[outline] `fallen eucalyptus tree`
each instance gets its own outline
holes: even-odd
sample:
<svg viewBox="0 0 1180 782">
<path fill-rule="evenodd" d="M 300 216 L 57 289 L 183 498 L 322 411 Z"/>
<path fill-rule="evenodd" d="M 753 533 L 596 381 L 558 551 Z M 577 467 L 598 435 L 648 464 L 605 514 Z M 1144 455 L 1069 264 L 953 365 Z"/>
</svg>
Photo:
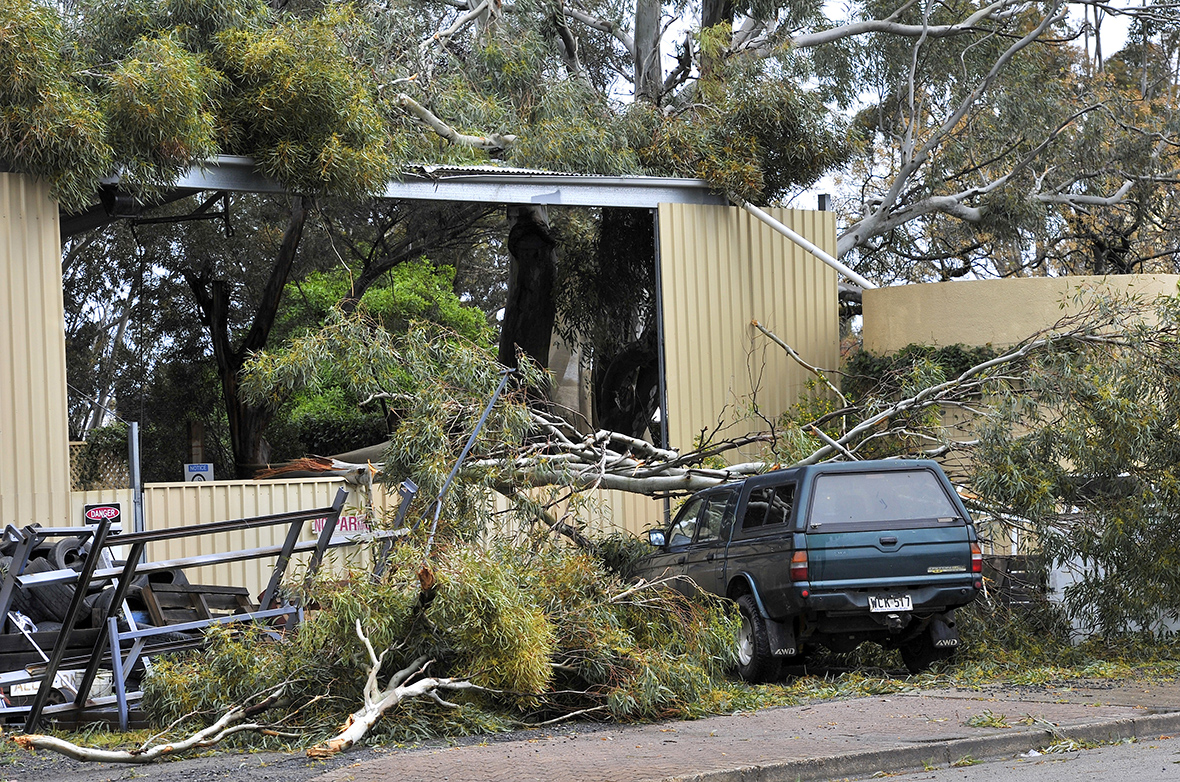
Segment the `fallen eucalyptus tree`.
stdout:
<svg viewBox="0 0 1180 782">
<path fill-rule="evenodd" d="M 528 489 L 557 486 L 579 491 L 607 489 L 658 497 L 683 495 L 780 466 L 811 464 L 831 459 L 856 459 L 873 444 L 888 438 L 914 445 L 912 455 L 943 454 L 958 447 L 971 447 L 972 439 L 955 440 L 935 428 L 915 423 L 916 415 L 933 409 L 954 407 L 983 415 L 985 403 L 981 401 L 990 388 L 1013 387 L 1023 367 L 1034 356 L 1069 346 L 1117 345 L 1125 341 L 1113 320 L 1090 308 L 1066 318 L 999 355 L 974 365 L 952 378 L 940 380 L 898 399 L 867 398 L 851 404 L 840 395 L 841 408 L 815 420 L 795 422 L 812 447 L 780 460 L 783 431 L 773 429 L 715 442 L 686 453 L 659 447 L 642 439 L 604 430 L 583 434 L 561 417 L 526 405 L 521 399 L 505 399 L 504 407 L 516 407 L 521 423 L 518 444 L 495 441 L 462 466 L 466 479 L 484 483 L 513 499 Z M 269 470 L 264 477 L 299 475 L 335 475 L 354 483 L 370 483 L 375 476 L 388 476 L 397 451 L 406 448 L 396 436 L 386 443 L 339 457 L 306 457 Z M 809 365 L 789 344 L 755 321 L 755 327 L 822 382 L 834 394 L 839 393 L 828 377 L 840 373 Z M 701 466 L 709 460 L 753 445 L 764 446 L 768 458 L 718 468 Z M 842 423 L 833 431 L 830 424 L 836 418 Z M 476 397 L 465 403 L 470 408 Z"/>
</svg>

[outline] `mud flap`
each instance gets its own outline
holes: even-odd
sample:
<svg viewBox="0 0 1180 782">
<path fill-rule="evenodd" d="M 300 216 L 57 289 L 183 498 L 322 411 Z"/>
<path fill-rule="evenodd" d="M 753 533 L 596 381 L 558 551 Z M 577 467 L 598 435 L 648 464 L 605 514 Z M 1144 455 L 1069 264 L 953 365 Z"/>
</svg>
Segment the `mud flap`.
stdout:
<svg viewBox="0 0 1180 782">
<path fill-rule="evenodd" d="M 771 655 L 775 657 L 794 657 L 797 653 L 797 648 L 793 622 L 782 622 L 766 618 L 765 622 Z"/>
<path fill-rule="evenodd" d="M 952 620 L 946 615 L 933 616 L 928 626 L 928 631 L 931 643 L 934 649 L 951 652 L 958 648 L 960 642 L 960 638 Z"/>
</svg>

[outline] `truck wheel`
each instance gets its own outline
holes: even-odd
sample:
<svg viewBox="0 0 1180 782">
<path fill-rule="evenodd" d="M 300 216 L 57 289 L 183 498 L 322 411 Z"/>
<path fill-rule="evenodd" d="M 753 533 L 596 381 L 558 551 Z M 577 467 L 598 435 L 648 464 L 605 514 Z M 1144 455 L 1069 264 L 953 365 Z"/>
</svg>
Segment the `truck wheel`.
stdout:
<svg viewBox="0 0 1180 782">
<path fill-rule="evenodd" d="M 736 600 L 741 616 L 741 627 L 738 638 L 738 673 L 745 680 L 751 683 L 760 683 L 778 680 L 781 667 L 779 659 L 772 656 L 769 643 L 769 637 L 765 622 L 752 595 L 743 595 Z"/>
</svg>

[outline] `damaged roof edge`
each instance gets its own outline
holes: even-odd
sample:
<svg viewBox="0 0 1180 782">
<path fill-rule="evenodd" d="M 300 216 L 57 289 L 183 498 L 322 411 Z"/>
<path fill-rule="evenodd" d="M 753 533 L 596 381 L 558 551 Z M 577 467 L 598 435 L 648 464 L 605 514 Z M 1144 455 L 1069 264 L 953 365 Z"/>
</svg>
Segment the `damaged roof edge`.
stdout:
<svg viewBox="0 0 1180 782">
<path fill-rule="evenodd" d="M 383 195 L 387 198 L 522 204 L 655 208 L 661 203 L 728 205 L 729 200 L 703 180 L 686 178 L 568 174 L 489 166 L 418 166 L 404 173 L 403 180 L 390 180 Z M 284 186 L 260 174 L 251 158 L 236 156 L 219 156 L 192 168 L 178 179 L 173 187 L 183 190 L 212 190 L 269 193 L 285 192 Z M 116 176 L 103 181 L 108 184 L 118 184 Z"/>
</svg>

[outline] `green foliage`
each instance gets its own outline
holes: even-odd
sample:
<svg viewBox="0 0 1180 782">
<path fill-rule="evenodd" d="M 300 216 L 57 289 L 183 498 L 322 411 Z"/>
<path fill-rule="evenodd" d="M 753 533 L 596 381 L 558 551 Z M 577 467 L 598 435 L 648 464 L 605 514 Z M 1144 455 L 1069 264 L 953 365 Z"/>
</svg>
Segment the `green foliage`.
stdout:
<svg viewBox="0 0 1180 782">
<path fill-rule="evenodd" d="M 218 34 L 217 59 L 234 89 L 227 97 L 229 132 L 228 151 L 254 155 L 263 171 L 301 194 L 327 191 L 354 198 L 377 191 L 387 182 L 391 165 L 383 124 L 368 84 L 340 40 L 341 31 L 360 23 L 346 6 L 331 6 L 312 19 L 294 18 L 263 29 L 240 28 Z"/>
<path fill-rule="evenodd" d="M 971 347 L 960 344 L 941 347 L 916 344 L 911 344 L 892 354 L 880 356 L 863 349 L 856 351 L 846 363 L 841 391 L 851 398 L 862 399 L 871 395 L 878 398 L 892 398 L 902 394 L 903 390 L 921 384 L 915 382 L 914 376 L 919 367 L 926 367 L 925 374 L 935 370 L 944 378 L 954 378 L 971 368 L 998 356 L 998 352 L 990 346 Z"/>
<path fill-rule="evenodd" d="M 281 399 L 298 389 L 335 384 L 360 401 L 378 394 L 389 406 L 392 426 L 381 479 L 395 483 L 409 476 L 419 484 L 422 496 L 435 496 L 500 381 L 502 369 L 489 349 L 438 327 L 416 323 L 404 334 L 391 334 L 360 310 L 349 316 L 334 310 L 322 330 L 294 340 L 282 352 L 256 354 L 247 366 L 242 389 L 255 403 Z M 521 440 L 532 421 L 521 389 L 541 384 L 540 369 L 523 361 L 516 384 L 498 402 L 475 443 L 475 454 L 492 454 Z M 480 471 L 468 478 L 484 485 L 492 485 L 498 476 Z"/>
<path fill-rule="evenodd" d="M 421 567 L 421 550 L 407 544 L 395 547 L 386 577 L 376 584 L 363 570 L 353 573 L 348 583 L 322 579 L 310 596 L 320 606 L 287 643 L 266 642 L 258 631 L 212 630 L 206 650 L 161 662 L 145 688 L 145 706 L 157 722 L 166 723 L 194 712 L 204 721 L 244 697 L 286 681 L 292 702 L 311 704 L 293 716 L 309 742 L 317 741 L 357 707 L 371 660 L 355 632 L 358 620 L 379 655 L 385 649 L 382 679 L 425 653 L 434 659 L 430 674 L 462 677 L 503 692 L 461 697 L 461 711 L 445 711 L 434 705 L 407 703 L 385 717 L 384 735 L 416 738 L 500 729 L 510 721 L 605 705 L 618 718 L 646 718 L 687 714 L 697 700 L 717 686 L 735 645 L 736 616 L 727 604 L 692 602 L 673 592 L 649 590 L 618 599 L 627 586 L 588 555 L 565 548 L 492 545 L 483 548 L 448 545 L 436 550 L 431 567 L 438 582 L 424 597 L 416 571 Z"/>
<path fill-rule="evenodd" d="M 110 75 L 104 99 L 104 109 L 111 128 L 109 140 L 117 155 L 126 184 L 146 195 L 158 193 L 188 168 L 192 161 L 212 156 L 217 151 L 218 118 L 215 110 L 219 94 L 224 85 L 220 74 L 206 65 L 203 57 L 187 51 L 172 36 L 154 39 L 139 39 L 129 56 L 118 63 Z"/>
<path fill-rule="evenodd" d="M 447 567 L 438 573 L 438 586 L 441 597 L 431 603 L 427 615 L 435 626 L 440 627 L 455 648 L 463 649 L 469 659 L 465 675 L 482 686 L 539 694 L 550 684 L 553 674 L 550 661 L 557 644 L 553 625 L 540 606 L 544 592 L 527 589 L 520 567 L 511 565 L 516 553 L 508 550 L 483 550 L 473 547 L 457 547 L 446 559 Z"/>
<path fill-rule="evenodd" d="M 207 648 L 201 654 L 201 675 L 192 675 L 192 658 L 165 657 L 153 662 L 153 673 L 144 680 L 144 698 L 155 712 L 169 714 L 172 720 L 187 715 L 200 713 L 206 718 L 213 714 L 213 719 L 233 706 L 280 684 L 286 671 L 285 648 L 273 642 L 260 627 L 249 623 L 232 629 L 224 625 L 214 625 L 206 633 Z"/>
<path fill-rule="evenodd" d="M 107 137 L 108 121 L 100 109 L 98 100 L 71 77 L 78 64 L 68 55 L 67 37 L 56 11 L 34 0 L 12 0 L 0 8 L 0 81 L 0 163 L 14 171 L 41 177 L 49 182 L 51 195 L 71 209 L 87 204 L 99 178 L 110 172 L 113 156 Z"/>
<path fill-rule="evenodd" d="M 988 503 L 1028 520 L 1040 547 L 1051 562 L 1075 572 L 1081 580 L 1065 589 L 1065 602 L 1073 618 L 1108 635 L 1134 628 L 1155 630 L 1162 619 L 1180 617 L 1180 544 L 1175 533 L 1180 496 L 1180 441 L 1174 424 L 1180 413 L 1180 370 L 1173 336 L 1178 314 L 1176 299 L 1158 301 L 1152 324 L 1130 325 L 1126 340 L 1065 347 L 1039 355 L 1022 376 L 1022 387 L 1000 394 L 993 414 L 980 425 L 976 460 L 985 467 L 976 473 L 972 486 Z M 1104 316 L 1123 323 L 1120 304 L 1111 302 Z"/>
<path fill-rule="evenodd" d="M 960 464 L 978 521 L 1000 530 L 1016 523 L 1022 540 L 1045 556 L 1044 562 L 1076 577 L 1063 591 L 1065 610 L 1076 625 L 1111 636 L 1130 631 L 1162 632 L 1163 622 L 1180 617 L 1180 550 L 1175 533 L 1180 489 L 1180 442 L 1174 423 L 1180 415 L 1180 369 L 1175 350 L 1180 307 L 1173 297 L 1146 304 L 1134 298 L 1079 292 L 1080 310 L 1056 327 L 1072 336 L 1044 343 L 1024 360 L 984 373 L 964 401 L 968 410 L 977 411 L 968 459 Z M 996 356 L 991 347 L 977 349 L 909 347 L 890 357 L 877 357 L 861 352 L 849 363 L 847 388 L 864 411 L 878 410 Z M 887 437 L 883 423 L 858 453 L 891 456 L 947 440 L 937 410 L 915 414 L 907 409 L 892 417 Z M 1061 626 L 1045 629 L 1064 637 Z"/>
<path fill-rule="evenodd" d="M 372 403 L 362 408 L 360 404 L 365 398 L 337 383 L 331 370 L 327 368 L 313 387 L 299 389 L 283 402 L 267 432 L 277 458 L 295 458 L 309 453 L 334 454 L 380 443 L 388 437 L 392 418 L 387 420 L 388 409 Z M 431 323 L 454 332 L 459 337 L 487 347 L 493 340 L 483 312 L 460 301 L 453 291 L 454 268 L 448 266 L 436 267 L 425 257 L 397 264 L 366 290 L 358 305 L 385 330 L 398 335 L 409 331 L 413 322 Z M 353 278 L 349 270 L 336 269 L 325 272 L 313 272 L 301 281 L 289 284 L 284 296 L 289 303 L 277 320 L 276 336 L 301 336 L 318 329 L 335 306 L 348 295 Z"/>
<path fill-rule="evenodd" d="M 436 266 L 426 256 L 399 263 L 366 290 L 359 303 L 372 318 L 380 322 L 386 330 L 397 333 L 406 331 L 412 322 L 429 322 L 453 331 L 464 338 L 482 344 L 490 344 L 491 339 L 484 314 L 479 309 L 466 305 L 454 292 L 455 269 L 450 266 Z M 313 272 L 300 282 L 288 284 L 285 295 L 291 303 L 283 312 L 278 327 L 288 333 L 310 328 L 318 328 L 330 311 L 348 295 L 354 273 L 350 270 L 333 269 L 325 272 Z"/>
<path fill-rule="evenodd" d="M 1011 606 L 985 599 L 981 599 L 955 613 L 956 628 L 963 642 L 955 663 L 965 666 L 999 665 L 1010 671 L 1051 663 L 1069 664 L 1077 658 L 1067 617 L 1059 605 L 1046 600 Z"/>
<path fill-rule="evenodd" d="M 709 85 L 702 85 L 711 100 L 704 104 L 694 104 L 670 115 L 650 105 L 640 103 L 629 106 L 621 121 L 645 173 L 704 178 L 719 188 L 758 202 L 772 202 L 782 197 L 791 186 L 812 184 L 824 171 L 845 161 L 852 152 L 847 129 L 832 126 L 817 98 L 790 81 L 752 70 L 747 62 L 745 69 L 728 74 Z"/>
<path fill-rule="evenodd" d="M 641 558 L 651 553 L 652 549 L 646 539 L 622 532 L 617 532 L 595 541 L 594 554 L 609 571 L 624 578 L 628 577 L 634 564 Z"/>
<path fill-rule="evenodd" d="M 394 5 L 328 3 L 274 10 L 260 0 L 79 0 L 64 24 L 57 8 L 34 0 L 16 0 L 0 16 L 0 64 L 15 77 L 0 94 L 0 114 L 6 126 L 0 152 L 16 169 L 50 179 L 56 196 L 72 207 L 86 205 L 101 178 L 118 166 L 129 185 L 148 198 L 159 194 L 182 170 L 216 153 L 253 156 L 263 171 L 297 193 L 336 193 L 352 199 L 377 193 L 409 163 L 485 163 L 489 153 L 463 144 L 450 144 L 403 110 L 398 94 L 410 91 L 449 128 L 478 137 L 496 133 L 517 137 L 496 155 L 515 165 L 581 172 L 701 176 L 748 197 L 772 200 L 846 159 L 851 150 L 843 128 L 833 128 L 820 96 L 800 87 L 800 80 L 758 58 L 714 56 L 703 102 L 691 89 L 664 100 L 684 104 L 669 113 L 654 105 L 625 112 L 614 100 L 618 53 L 594 31 L 581 31 L 580 62 L 585 69 L 572 79 L 559 71 L 552 11 L 528 5 L 437 47 L 423 45 L 443 22 L 411 0 Z M 718 33 L 705 33 L 703 45 L 713 51 L 723 44 Z M 815 8 L 804 3 L 792 18 L 818 18 Z"/>
</svg>

